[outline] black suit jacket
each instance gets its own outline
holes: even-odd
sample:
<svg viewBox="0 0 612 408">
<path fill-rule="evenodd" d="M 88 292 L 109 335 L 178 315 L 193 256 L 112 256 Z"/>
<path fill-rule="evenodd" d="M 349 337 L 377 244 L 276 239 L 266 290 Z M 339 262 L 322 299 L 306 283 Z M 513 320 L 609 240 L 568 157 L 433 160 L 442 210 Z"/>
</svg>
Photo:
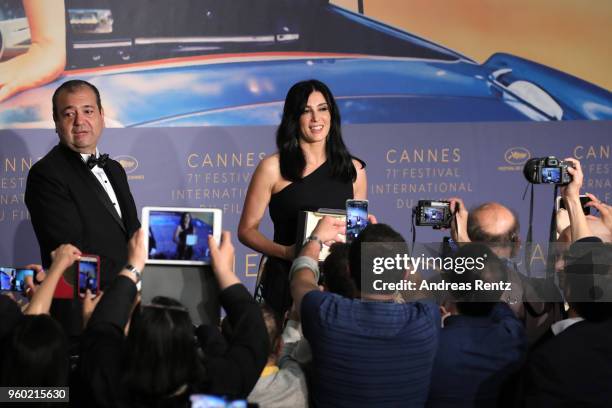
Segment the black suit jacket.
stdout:
<svg viewBox="0 0 612 408">
<path fill-rule="evenodd" d="M 119 217 L 103 187 L 86 165 L 79 154 L 58 143 L 45 157 L 32 166 L 28 176 L 25 196 L 25 200 L 40 247 L 43 266 L 47 267 L 51 264 L 50 252 L 65 243 L 72 243 L 84 253 L 100 255 L 101 288 L 107 286 L 115 275 L 122 269 L 127 260 L 127 241 L 140 226 L 134 201 L 130 191 L 125 172 L 119 163 L 109 159 L 104 170 L 115 192 L 121 208 L 122 218 Z"/>
<path fill-rule="evenodd" d="M 549 340 L 543 341 L 530 355 L 523 375 L 524 407 L 609 407 L 612 400 L 612 320 L 599 323 L 584 321 L 574 324 L 556 336 L 550 336 Z"/>
</svg>

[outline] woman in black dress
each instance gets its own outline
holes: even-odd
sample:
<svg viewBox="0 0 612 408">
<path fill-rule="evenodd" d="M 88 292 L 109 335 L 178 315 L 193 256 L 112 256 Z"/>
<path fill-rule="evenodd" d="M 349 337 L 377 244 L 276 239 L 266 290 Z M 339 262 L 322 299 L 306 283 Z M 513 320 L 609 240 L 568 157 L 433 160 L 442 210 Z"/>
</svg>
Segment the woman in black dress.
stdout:
<svg viewBox="0 0 612 408">
<path fill-rule="evenodd" d="M 188 242 L 188 236 L 196 234 L 195 229 L 190 213 L 186 212 L 181 215 L 180 222 L 175 231 L 173 239 L 177 246 L 177 259 L 182 260 L 190 260 L 193 255 L 193 243 Z"/>
<path fill-rule="evenodd" d="M 268 257 L 262 279 L 262 294 L 265 300 L 276 312 L 283 313 L 290 305 L 288 272 L 295 253 L 297 218 L 300 210 L 316 210 L 320 208 L 344 209 L 346 199 L 366 199 L 367 189 L 365 163 L 351 156 L 342 139 L 340 114 L 332 93 L 325 84 L 315 79 L 294 84 L 286 96 L 282 119 L 276 134 L 278 152 L 262 160 L 254 173 L 249 186 L 238 230 L 238 237 L 242 243 Z M 274 239 L 270 240 L 259 231 L 259 224 L 268 206 L 274 226 Z"/>
</svg>

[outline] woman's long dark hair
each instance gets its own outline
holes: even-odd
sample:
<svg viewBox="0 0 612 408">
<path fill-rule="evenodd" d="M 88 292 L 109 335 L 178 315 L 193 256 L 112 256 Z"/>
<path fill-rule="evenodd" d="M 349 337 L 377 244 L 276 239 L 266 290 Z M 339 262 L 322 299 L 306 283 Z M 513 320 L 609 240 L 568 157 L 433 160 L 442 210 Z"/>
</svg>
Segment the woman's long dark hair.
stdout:
<svg viewBox="0 0 612 408">
<path fill-rule="evenodd" d="M 280 169 L 282 177 L 293 182 L 301 180 L 306 164 L 305 158 L 298 142 L 301 136 L 300 118 L 303 113 L 311 93 L 317 91 L 323 95 L 328 105 L 331 117 L 330 128 L 326 143 L 326 156 L 332 167 L 332 177 L 338 180 L 346 182 L 356 180 L 357 173 L 350 154 L 343 141 L 341 131 L 341 121 L 339 109 L 331 92 L 325 84 L 315 79 L 311 79 L 294 84 L 287 93 L 284 106 L 282 119 L 276 134 L 276 142 L 280 158 Z M 362 165 L 365 168 L 365 163 L 358 159 Z"/>
<path fill-rule="evenodd" d="M 131 399 L 139 401 L 151 401 L 167 398 L 177 391 L 183 385 L 189 385 L 196 381 L 201 369 L 198 360 L 194 336 L 194 331 L 191 319 L 187 310 L 180 302 L 170 298 L 158 296 L 153 299 L 151 305 L 140 307 L 140 313 L 134 315 L 127 340 L 124 382 Z"/>
</svg>

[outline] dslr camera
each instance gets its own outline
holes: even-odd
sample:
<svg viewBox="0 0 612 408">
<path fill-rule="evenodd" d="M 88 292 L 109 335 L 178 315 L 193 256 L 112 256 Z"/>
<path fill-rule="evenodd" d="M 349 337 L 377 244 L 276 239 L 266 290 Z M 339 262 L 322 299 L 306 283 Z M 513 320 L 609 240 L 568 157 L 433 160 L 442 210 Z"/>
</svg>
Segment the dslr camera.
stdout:
<svg viewBox="0 0 612 408">
<path fill-rule="evenodd" d="M 419 200 L 417 205 L 414 210 L 416 217 L 416 226 L 431 226 L 436 229 L 445 228 L 450 228 L 451 213 L 450 208 L 450 202 L 443 201 Z"/>
<path fill-rule="evenodd" d="M 564 185 L 569 183 L 572 181 L 572 177 L 567 170 L 572 164 L 568 162 L 561 161 L 552 155 L 548 157 L 540 158 L 534 158 L 527 161 L 524 167 L 523 171 L 526 178 L 530 183 L 537 184 L 551 184 Z"/>
</svg>

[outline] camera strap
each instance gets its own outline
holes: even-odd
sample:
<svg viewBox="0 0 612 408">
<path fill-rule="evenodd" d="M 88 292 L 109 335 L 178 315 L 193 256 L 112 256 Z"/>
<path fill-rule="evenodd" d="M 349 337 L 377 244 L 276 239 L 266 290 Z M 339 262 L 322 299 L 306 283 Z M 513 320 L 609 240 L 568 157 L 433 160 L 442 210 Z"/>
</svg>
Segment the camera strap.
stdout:
<svg viewBox="0 0 612 408">
<path fill-rule="evenodd" d="M 547 256 L 546 275 L 546 279 L 554 279 L 555 276 L 554 271 L 554 255 L 555 257 L 554 245 L 557 240 L 556 232 L 557 228 L 556 217 L 556 208 L 555 204 L 559 186 L 555 184 L 553 194 L 553 206 L 552 208 L 548 242 Z"/>
<path fill-rule="evenodd" d="M 531 277 L 531 268 L 530 257 L 532 248 L 533 230 L 533 221 L 534 199 L 534 188 L 532 183 L 528 183 L 524 192 L 523 197 L 523 201 L 526 195 L 529 188 L 531 188 L 530 195 L 529 217 L 528 228 L 524 250 L 524 260 L 523 260 L 527 274 L 527 276 Z"/>
<path fill-rule="evenodd" d="M 414 248 L 416 240 L 416 207 L 413 207 L 412 211 L 411 224 L 412 239 L 412 243 L 409 249 L 410 255 L 412 255 Z"/>
</svg>

